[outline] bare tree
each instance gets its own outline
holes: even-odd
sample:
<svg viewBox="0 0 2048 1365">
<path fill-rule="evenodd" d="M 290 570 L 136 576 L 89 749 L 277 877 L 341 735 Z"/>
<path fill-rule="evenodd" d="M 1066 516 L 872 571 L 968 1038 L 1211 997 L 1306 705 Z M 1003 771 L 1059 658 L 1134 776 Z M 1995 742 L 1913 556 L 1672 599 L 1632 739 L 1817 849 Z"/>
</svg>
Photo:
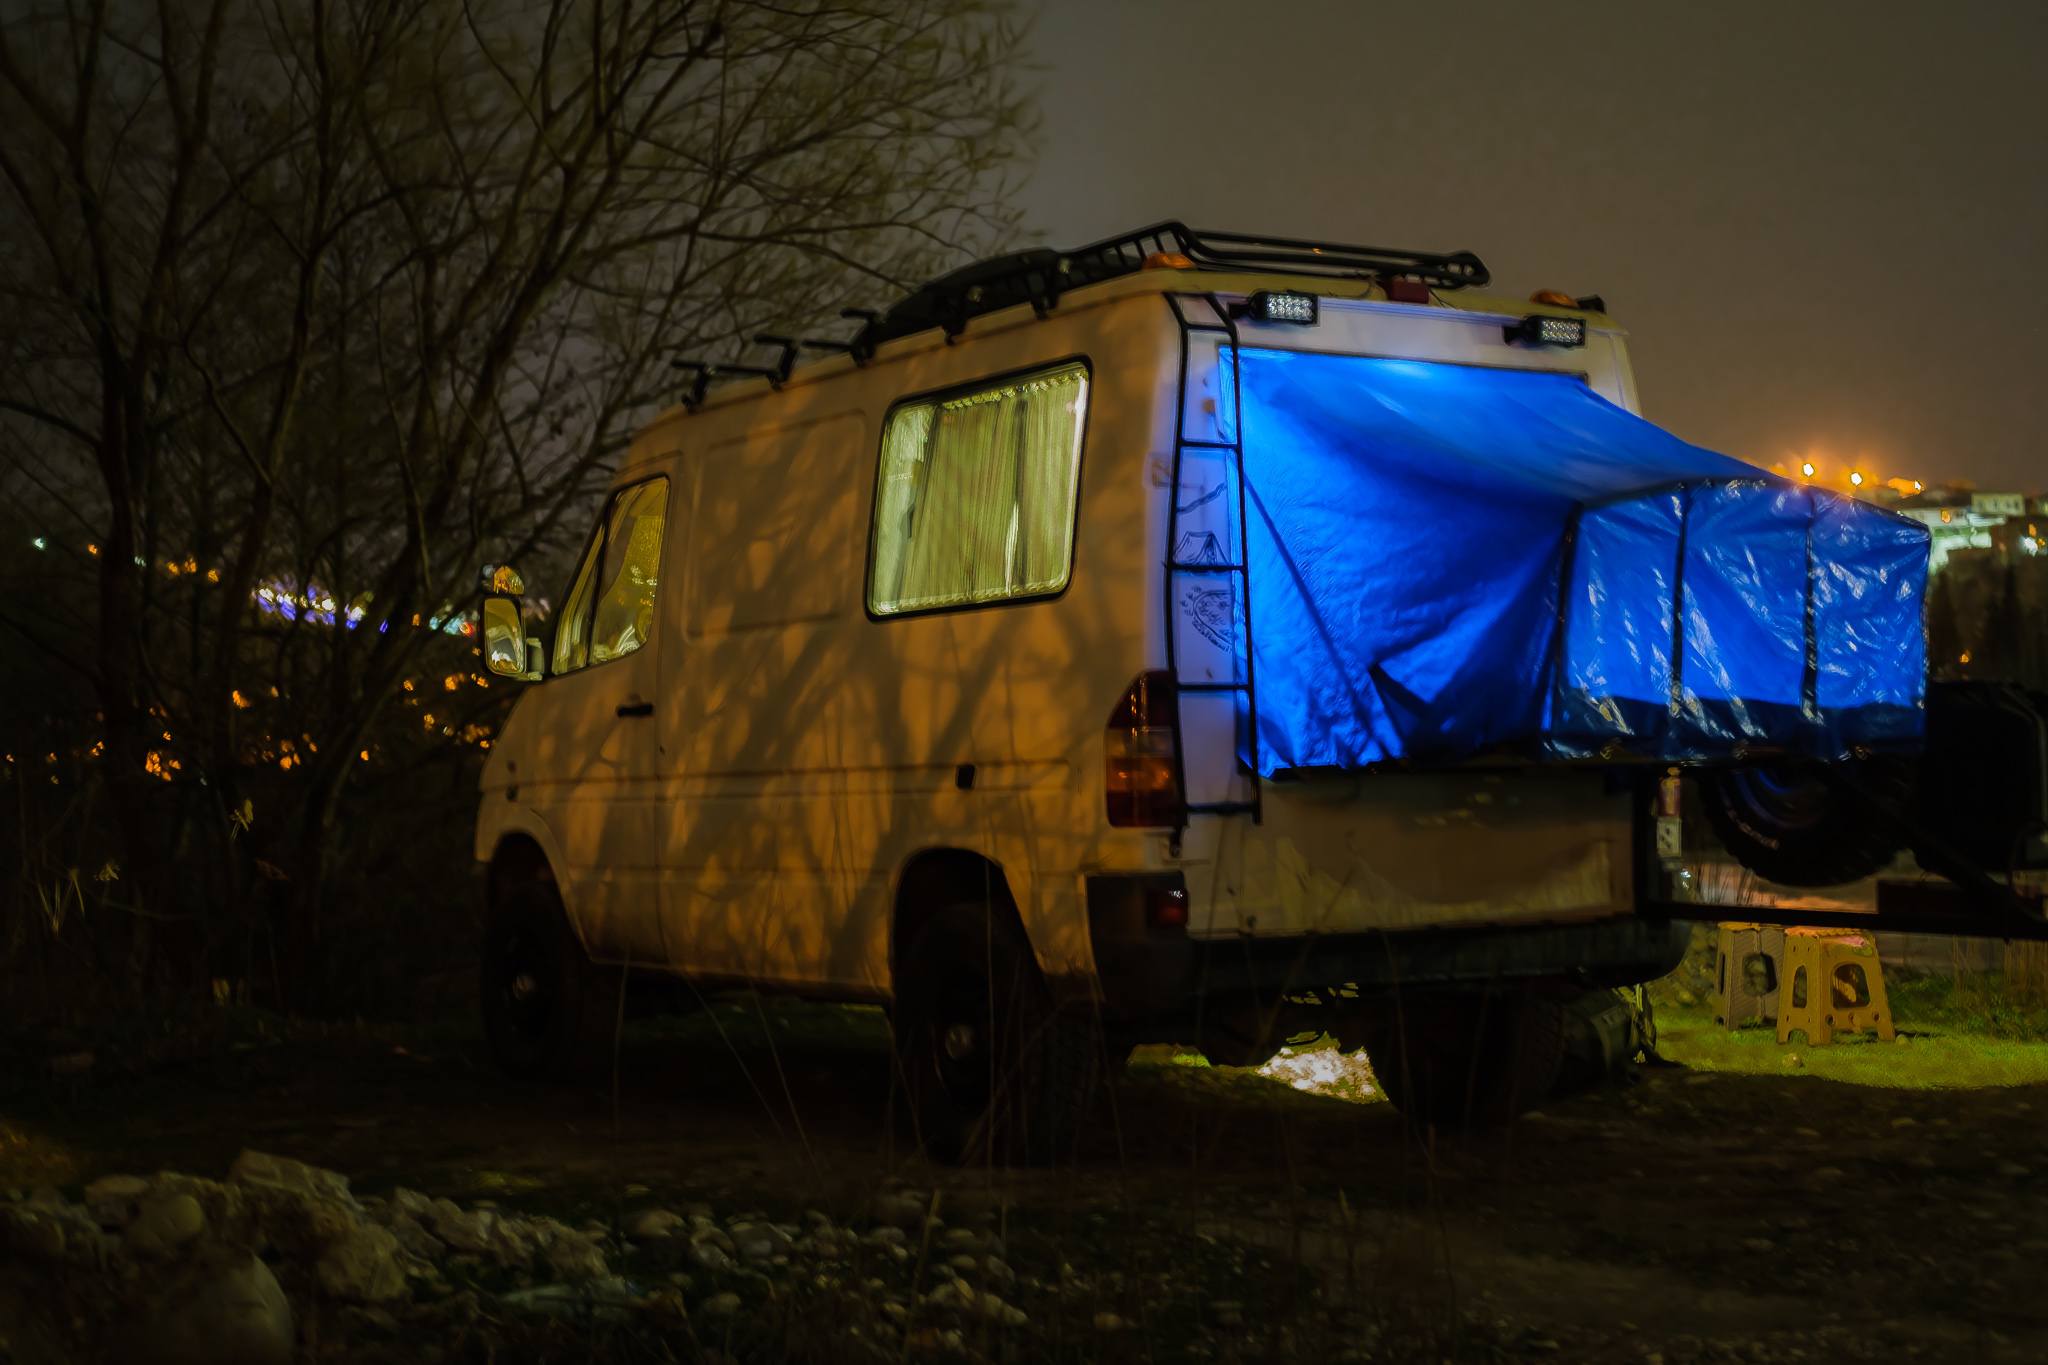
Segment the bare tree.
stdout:
<svg viewBox="0 0 2048 1365">
<path fill-rule="evenodd" d="M 214 934 L 246 924 L 253 893 L 246 858 L 201 858 L 206 875 L 173 872 L 182 853 L 230 854 L 250 793 L 260 790 L 283 900 L 304 947 L 318 940 L 338 809 L 378 733 L 488 550 L 545 548 L 575 529 L 633 429 L 666 394 L 672 356 L 737 346 L 763 326 L 796 327 L 899 287 L 1011 230 L 1006 198 L 1029 120 L 1013 74 L 1020 34 L 1008 0 L 206 0 L 52 0 L 0 25 L 0 282 L 14 325 L 0 380 L 0 448 L 92 590 L 89 637 L 64 617 L 61 592 L 9 602 L 5 622 L 91 684 L 129 891 L 160 912 L 201 915 Z"/>
</svg>

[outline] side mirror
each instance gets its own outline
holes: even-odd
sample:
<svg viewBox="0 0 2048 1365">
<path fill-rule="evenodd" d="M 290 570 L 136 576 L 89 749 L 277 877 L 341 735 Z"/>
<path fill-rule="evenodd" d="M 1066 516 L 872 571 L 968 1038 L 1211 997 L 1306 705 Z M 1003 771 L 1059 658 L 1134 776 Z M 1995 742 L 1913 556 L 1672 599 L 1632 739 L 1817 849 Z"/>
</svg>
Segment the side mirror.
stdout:
<svg viewBox="0 0 2048 1365">
<path fill-rule="evenodd" d="M 525 681 L 537 680 L 542 676 L 539 664 L 540 642 L 527 639 L 518 597 L 491 595 L 484 598 L 480 615 L 484 661 L 487 668 L 493 675 Z"/>
</svg>

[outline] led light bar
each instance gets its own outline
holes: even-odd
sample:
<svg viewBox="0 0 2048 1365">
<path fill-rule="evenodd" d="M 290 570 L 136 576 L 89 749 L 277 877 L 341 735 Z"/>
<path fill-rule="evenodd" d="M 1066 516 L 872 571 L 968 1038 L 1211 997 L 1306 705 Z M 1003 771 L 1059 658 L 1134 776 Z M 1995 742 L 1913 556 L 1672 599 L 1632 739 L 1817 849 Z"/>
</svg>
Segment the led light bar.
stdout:
<svg viewBox="0 0 2048 1365">
<path fill-rule="evenodd" d="M 1289 291 L 1260 290 L 1250 295 L 1246 304 L 1246 315 L 1255 321 L 1301 325 L 1316 325 L 1319 319 L 1318 298 L 1312 294 Z"/>
<path fill-rule="evenodd" d="M 1582 347 L 1587 339 L 1584 319 L 1531 315 L 1503 329 L 1504 339 L 1509 342 L 1533 346 L 1546 346 L 1570 348 Z"/>
</svg>

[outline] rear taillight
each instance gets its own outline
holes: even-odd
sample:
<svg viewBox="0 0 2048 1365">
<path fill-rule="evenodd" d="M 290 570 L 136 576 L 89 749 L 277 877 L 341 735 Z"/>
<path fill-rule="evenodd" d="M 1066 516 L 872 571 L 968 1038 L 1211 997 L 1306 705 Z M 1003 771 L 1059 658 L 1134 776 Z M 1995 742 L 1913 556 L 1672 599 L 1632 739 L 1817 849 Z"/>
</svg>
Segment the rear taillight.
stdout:
<svg viewBox="0 0 2048 1365">
<path fill-rule="evenodd" d="M 1185 929 L 1189 920 L 1187 891 L 1177 875 L 1170 884 L 1155 884 L 1147 887 L 1144 894 L 1145 917 L 1149 928 L 1168 930 Z"/>
<path fill-rule="evenodd" d="M 1107 815 L 1112 827 L 1177 827 L 1183 820 L 1180 772 L 1176 760 L 1177 695 L 1171 675 L 1163 670 L 1140 674 L 1113 709 L 1105 737 L 1105 772 Z"/>
</svg>

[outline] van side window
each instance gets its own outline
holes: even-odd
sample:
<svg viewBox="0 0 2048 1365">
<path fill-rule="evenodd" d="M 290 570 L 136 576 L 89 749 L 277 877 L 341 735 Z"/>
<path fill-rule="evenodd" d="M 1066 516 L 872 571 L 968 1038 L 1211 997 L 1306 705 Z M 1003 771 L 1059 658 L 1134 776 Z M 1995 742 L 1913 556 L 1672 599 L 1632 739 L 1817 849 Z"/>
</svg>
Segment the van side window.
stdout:
<svg viewBox="0 0 2048 1365">
<path fill-rule="evenodd" d="M 958 394 L 897 405 L 884 422 L 868 588 L 868 610 L 880 616 L 1056 594 L 1065 587 L 1070 571 L 1078 478 L 1089 376 L 1085 362 L 1077 361 Z"/>
<path fill-rule="evenodd" d="M 668 480 L 655 478 L 614 493 L 596 536 L 577 571 L 556 632 L 552 673 L 559 674 L 620 657 L 638 648 L 651 637 L 665 526 Z"/>
</svg>

